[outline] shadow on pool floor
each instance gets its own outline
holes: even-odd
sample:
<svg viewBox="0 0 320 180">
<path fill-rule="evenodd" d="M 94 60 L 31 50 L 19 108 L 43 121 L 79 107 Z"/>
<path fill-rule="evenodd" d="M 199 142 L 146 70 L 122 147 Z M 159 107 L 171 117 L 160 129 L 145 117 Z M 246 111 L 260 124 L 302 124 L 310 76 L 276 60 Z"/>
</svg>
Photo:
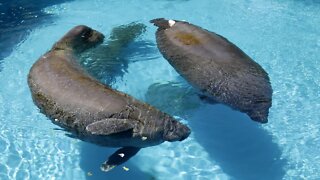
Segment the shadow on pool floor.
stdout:
<svg viewBox="0 0 320 180">
<path fill-rule="evenodd" d="M 181 81 L 181 85 L 178 83 L 170 83 L 150 86 L 149 90 L 146 95 L 147 102 L 162 110 L 171 114 L 186 117 L 196 140 L 202 145 L 209 154 L 213 161 L 217 162 L 224 172 L 234 179 L 244 180 L 267 179 L 281 179 L 285 174 L 285 168 L 287 161 L 281 158 L 282 153 L 278 145 L 274 141 L 272 136 L 258 123 L 253 121 L 243 113 L 233 110 L 225 105 L 217 104 L 208 104 L 201 102 L 192 88 L 184 85 L 182 80 L 177 81 Z M 270 124 L 274 120 L 270 120 Z"/>
<path fill-rule="evenodd" d="M 244 114 L 233 110 L 223 105 L 206 105 L 195 112 L 191 121 L 191 125 L 195 132 L 194 134 L 198 142 L 203 145 L 210 155 L 212 159 L 216 161 L 221 167 L 225 173 L 236 179 L 250 180 L 259 179 L 282 179 L 285 173 L 284 169 L 287 163 L 286 159 L 281 159 L 281 155 L 282 153 L 278 145 L 273 141 L 273 137 L 257 123 L 252 121 Z"/>
</svg>

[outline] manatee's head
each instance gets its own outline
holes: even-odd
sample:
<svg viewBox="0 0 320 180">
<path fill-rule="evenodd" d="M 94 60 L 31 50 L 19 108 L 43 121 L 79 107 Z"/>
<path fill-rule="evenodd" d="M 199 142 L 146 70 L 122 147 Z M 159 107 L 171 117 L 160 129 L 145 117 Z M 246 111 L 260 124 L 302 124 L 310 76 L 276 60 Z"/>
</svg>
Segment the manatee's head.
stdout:
<svg viewBox="0 0 320 180">
<path fill-rule="evenodd" d="M 103 42 L 104 36 L 103 34 L 87 26 L 83 25 L 79 25 L 75 27 L 74 27 L 53 46 L 53 49 L 60 50 L 71 50 L 77 53 L 83 52 L 83 51 L 95 46 Z"/>
<path fill-rule="evenodd" d="M 175 141 L 181 141 L 185 139 L 189 136 L 191 132 L 189 128 L 185 125 L 174 119 L 170 117 L 169 117 L 165 119 L 164 126 L 164 130 L 163 139 L 166 141 L 172 142 Z"/>
</svg>

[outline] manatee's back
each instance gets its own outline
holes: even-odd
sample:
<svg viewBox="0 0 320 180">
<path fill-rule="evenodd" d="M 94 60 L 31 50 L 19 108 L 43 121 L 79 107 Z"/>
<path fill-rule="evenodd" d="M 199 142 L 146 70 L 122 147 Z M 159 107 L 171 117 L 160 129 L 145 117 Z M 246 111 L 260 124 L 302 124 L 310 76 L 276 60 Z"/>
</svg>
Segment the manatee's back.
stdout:
<svg viewBox="0 0 320 180">
<path fill-rule="evenodd" d="M 186 22 L 174 21 L 174 24 L 165 28 L 159 28 L 156 34 L 158 47 L 164 56 L 174 68 L 196 88 L 218 101 L 229 105 L 234 108 L 246 113 L 254 120 L 262 122 L 267 122 L 268 111 L 271 106 L 271 101 L 272 91 L 268 76 L 261 66 L 256 63 L 248 56 L 236 46 L 223 37 L 219 35 Z"/>
<path fill-rule="evenodd" d="M 113 112 L 120 112 L 126 103 L 132 99 L 128 98 L 124 98 L 124 95 L 111 89 L 106 87 L 85 73 L 74 60 L 73 55 L 62 50 L 58 51 L 51 51 L 41 57 L 33 66 L 30 71 L 28 78 L 28 83 L 30 87 L 35 104 L 48 116 L 52 119 L 54 123 L 69 129 L 75 128 L 79 131 L 83 130 L 85 126 L 95 121 L 111 116 Z"/>
</svg>

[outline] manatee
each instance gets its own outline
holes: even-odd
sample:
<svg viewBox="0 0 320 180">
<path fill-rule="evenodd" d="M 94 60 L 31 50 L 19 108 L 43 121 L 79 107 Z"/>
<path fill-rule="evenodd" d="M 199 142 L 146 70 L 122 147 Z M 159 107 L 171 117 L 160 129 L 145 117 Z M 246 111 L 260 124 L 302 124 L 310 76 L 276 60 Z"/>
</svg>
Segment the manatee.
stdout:
<svg viewBox="0 0 320 180">
<path fill-rule="evenodd" d="M 114 82 L 116 77 L 121 77 L 126 71 L 128 67 L 129 61 L 121 56 L 127 46 L 135 40 L 146 31 L 146 26 L 141 23 L 134 22 L 127 24 L 118 26 L 113 28 L 106 42 L 102 44 L 95 48 L 89 50 L 81 54 L 79 58 L 82 65 L 87 72 L 93 77 L 105 84 L 110 85 Z"/>
<path fill-rule="evenodd" d="M 56 43 L 53 45 L 52 49 L 39 58 L 32 66 L 28 75 L 28 82 L 34 103 L 37 105 L 41 112 L 47 116 L 55 124 L 61 127 L 66 131 L 71 133 L 71 135 L 84 141 L 107 147 L 121 147 L 102 164 L 101 170 L 108 171 L 114 167 L 126 161 L 136 154 L 142 148 L 157 145 L 165 141 L 181 141 L 187 138 L 190 133 L 190 129 L 169 115 L 151 106 L 136 99 L 129 95 L 113 89 L 101 83 L 89 75 L 80 65 L 77 60 L 78 54 L 101 43 L 105 37 L 101 33 L 86 26 L 82 25 L 73 28 Z"/>
<path fill-rule="evenodd" d="M 149 21 L 159 28 L 156 30 L 156 39 L 159 50 L 162 54 L 176 70 L 184 78 L 201 93 L 216 102 L 226 104 L 234 109 L 245 113 L 253 120 L 262 123 L 268 123 L 268 115 L 272 102 L 272 89 L 269 77 L 266 71 L 239 48 L 222 36 L 187 22 L 175 20 L 167 20 L 163 18 L 159 18 Z"/>
</svg>

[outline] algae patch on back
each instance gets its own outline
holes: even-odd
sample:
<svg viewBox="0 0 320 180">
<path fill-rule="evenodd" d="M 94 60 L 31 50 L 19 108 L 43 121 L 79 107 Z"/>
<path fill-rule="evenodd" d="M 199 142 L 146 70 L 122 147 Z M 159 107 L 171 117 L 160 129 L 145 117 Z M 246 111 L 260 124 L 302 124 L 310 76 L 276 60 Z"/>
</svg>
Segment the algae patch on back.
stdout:
<svg viewBox="0 0 320 180">
<path fill-rule="evenodd" d="M 183 32 L 179 32 L 175 34 L 175 39 L 176 39 L 182 43 L 186 45 L 196 45 L 201 44 L 201 41 L 192 34 L 190 33 Z"/>
</svg>

